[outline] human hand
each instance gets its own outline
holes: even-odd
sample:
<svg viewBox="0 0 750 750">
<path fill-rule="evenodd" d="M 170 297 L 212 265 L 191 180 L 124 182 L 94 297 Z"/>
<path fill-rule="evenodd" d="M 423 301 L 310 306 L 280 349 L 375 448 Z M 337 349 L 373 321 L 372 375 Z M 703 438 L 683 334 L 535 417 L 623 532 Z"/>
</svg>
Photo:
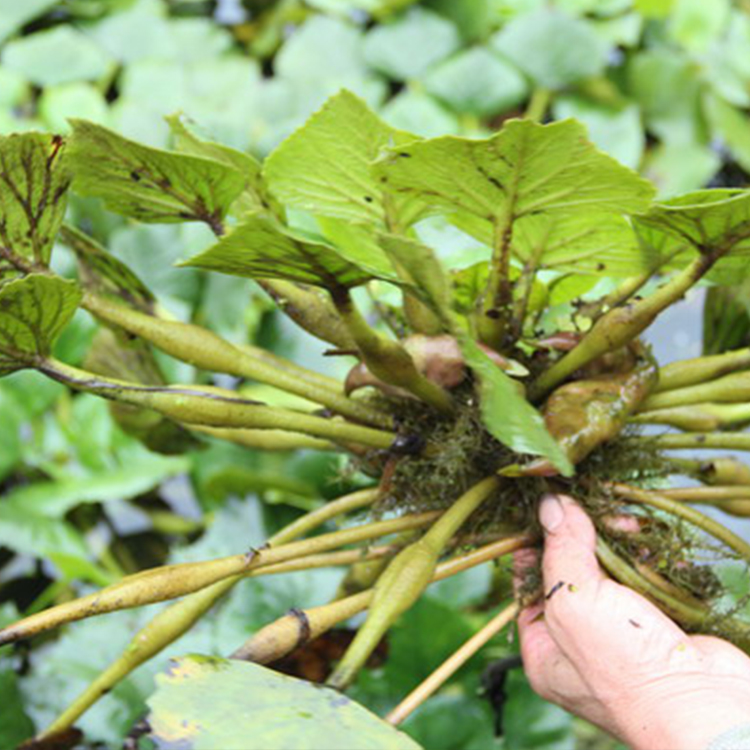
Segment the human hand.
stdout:
<svg viewBox="0 0 750 750">
<path fill-rule="evenodd" d="M 523 665 L 532 687 L 540 696 L 599 726 L 637 750 L 704 750 L 712 739 L 750 718 L 750 658 L 728 642 L 710 636 L 689 636 L 644 597 L 608 578 L 600 568 L 595 553 L 596 534 L 589 517 L 571 498 L 551 495 L 541 502 L 540 517 L 545 533 L 542 570 L 546 599 L 523 610 L 518 620 Z M 516 569 L 529 566 L 530 559 L 517 556 Z"/>
</svg>

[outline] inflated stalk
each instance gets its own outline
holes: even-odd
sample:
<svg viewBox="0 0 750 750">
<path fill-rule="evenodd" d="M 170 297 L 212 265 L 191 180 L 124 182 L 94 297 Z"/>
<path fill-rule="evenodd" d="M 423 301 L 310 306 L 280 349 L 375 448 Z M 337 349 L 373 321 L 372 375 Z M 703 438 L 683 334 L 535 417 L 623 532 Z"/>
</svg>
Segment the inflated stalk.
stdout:
<svg viewBox="0 0 750 750">
<path fill-rule="evenodd" d="M 187 386 L 145 386 L 95 375 L 50 358 L 39 364 L 38 369 L 48 376 L 76 390 L 95 394 L 108 399 L 156 411 L 173 420 L 185 423 L 188 427 L 193 424 L 215 427 L 286 430 L 304 433 L 316 437 L 329 439 L 337 443 L 353 442 L 386 450 L 393 442 L 394 434 L 373 428 L 264 405 L 241 398 L 231 391 L 209 387 Z"/>
<path fill-rule="evenodd" d="M 386 721 L 394 725 L 400 724 L 415 710 L 429 698 L 457 671 L 473 656 L 518 616 L 520 609 L 519 605 L 514 602 L 504 608 L 473 636 L 467 641 L 432 673 L 386 716 Z"/>
<path fill-rule="evenodd" d="M 750 403 L 698 403 L 690 405 L 660 408 L 642 412 L 632 416 L 629 421 L 642 424 L 659 424 L 671 426 L 683 430 L 696 432 L 718 430 L 744 423 L 750 421 Z"/>
<path fill-rule="evenodd" d="M 729 514 L 739 517 L 750 517 L 750 484 L 745 485 L 700 487 L 682 488 L 670 490 L 662 490 L 661 494 L 665 497 L 682 502 L 706 504 L 712 505 Z"/>
<path fill-rule="evenodd" d="M 303 329 L 320 339 L 332 344 L 337 348 L 343 350 L 356 350 L 356 345 L 346 325 L 330 302 L 321 291 L 302 284 L 281 280 L 259 279 L 258 283 L 269 295 L 281 310 Z"/>
<path fill-rule="evenodd" d="M 675 471 L 694 478 L 712 487 L 719 486 L 726 490 L 728 484 L 731 488 L 744 486 L 750 490 L 750 467 L 735 458 L 729 457 L 724 457 L 716 459 L 688 459 L 670 458 L 670 463 Z M 727 499 L 716 503 L 721 510 L 732 515 L 743 517 L 750 517 L 750 499 Z"/>
<path fill-rule="evenodd" d="M 119 303 L 96 295 L 86 294 L 82 305 L 100 320 L 117 326 L 147 341 L 170 356 L 193 365 L 203 370 L 224 373 L 261 382 L 325 406 L 352 419 L 386 428 L 392 426 L 391 418 L 364 404 L 353 400 L 343 394 L 341 384 L 338 392 L 332 390 L 295 373 L 290 373 L 253 356 L 205 328 L 193 324 L 161 319 L 138 311 Z"/>
<path fill-rule="evenodd" d="M 0 645 L 33 636 L 66 623 L 123 609 L 131 608 L 185 596 L 230 577 L 249 574 L 263 567 L 315 554 L 345 545 L 366 541 L 410 529 L 427 526 L 440 516 L 439 510 L 374 523 L 321 535 L 313 538 L 263 550 L 203 562 L 176 564 L 148 570 L 128 576 L 117 583 L 90 595 L 57 606 L 18 621 L 0 631 Z"/>
<path fill-rule="evenodd" d="M 721 354 L 678 361 L 665 366 L 660 369 L 660 378 L 655 393 L 682 388 L 706 382 L 743 369 L 750 368 L 750 347 Z"/>
<path fill-rule="evenodd" d="M 215 428 L 191 424 L 188 427 L 191 431 L 253 449 L 268 451 L 289 451 L 303 449 L 313 450 L 334 451 L 339 449 L 334 443 L 299 433 L 280 430 L 266 430 Z"/>
<path fill-rule="evenodd" d="M 466 520 L 500 485 L 499 477 L 488 477 L 463 494 L 421 538 L 404 549 L 392 560 L 375 584 L 373 600 L 367 620 L 359 629 L 353 641 L 328 681 L 331 686 L 341 690 L 349 685 L 370 656 L 385 633 L 401 614 L 411 607 L 420 596 L 434 574 L 439 558 L 447 544 Z"/>
<path fill-rule="evenodd" d="M 610 548 L 602 538 L 598 536 L 596 544 L 596 553 L 600 563 L 612 577 L 650 599 L 663 608 L 681 624 L 691 628 L 700 628 L 709 619 L 710 611 L 705 605 L 700 608 L 696 607 L 667 591 L 642 575 Z"/>
<path fill-rule="evenodd" d="M 695 509 L 654 491 L 644 490 L 618 483 L 606 484 L 617 495 L 631 501 L 657 508 L 690 523 L 704 531 L 737 553 L 746 560 L 750 562 L 750 544 L 718 522 Z"/>
<path fill-rule="evenodd" d="M 233 657 L 264 664 L 272 662 L 283 657 L 307 640 L 312 640 L 338 624 L 363 611 L 369 607 L 374 595 L 374 589 L 370 589 L 328 604 L 288 614 L 260 630 L 234 652 Z M 433 583 L 534 544 L 534 540 L 528 535 L 518 535 L 493 542 L 471 552 L 438 565 L 432 578 Z"/>
<path fill-rule="evenodd" d="M 750 451 L 750 433 L 742 432 L 723 432 L 719 433 L 666 434 L 646 438 L 643 442 L 647 442 L 660 449 L 713 449 Z"/>
<path fill-rule="evenodd" d="M 747 402 L 750 398 L 750 372 L 741 372 L 732 374 L 707 382 L 661 392 L 650 396 L 642 406 L 642 411 L 647 411 L 714 402 L 726 403 L 739 402 Z"/>
<path fill-rule="evenodd" d="M 453 414 L 454 404 L 449 394 L 442 388 L 422 375 L 417 369 L 411 356 L 398 342 L 385 338 L 372 329 L 355 306 L 347 289 L 337 289 L 332 291 L 332 298 L 337 309 L 345 323 L 365 363 L 372 374 L 385 382 L 405 389 L 444 413 Z"/>
<path fill-rule="evenodd" d="M 685 269 L 645 299 L 614 308 L 599 318 L 589 332 L 578 345 L 539 377 L 530 390 L 530 398 L 536 401 L 542 399 L 546 394 L 576 371 L 602 355 L 626 345 L 646 329 L 662 311 L 677 301 L 704 276 L 721 256 L 718 251 L 700 256 Z"/>
<path fill-rule="evenodd" d="M 188 596 L 164 609 L 137 633 L 121 656 L 102 672 L 48 728 L 39 737 L 51 736 L 72 726 L 78 718 L 123 679 L 139 666 L 152 658 L 184 634 L 221 598 L 237 583 L 244 578 L 240 574 L 221 581 Z M 380 494 L 377 488 L 359 491 L 330 502 L 308 513 L 282 529 L 268 540 L 269 546 L 278 546 L 298 538 L 334 517 L 372 504 Z M 375 558 L 389 553 L 393 548 L 371 548 L 367 554 Z M 285 572 L 282 567 L 290 563 L 280 563 L 266 567 L 265 574 Z M 332 553 L 340 555 L 345 554 L 354 559 L 361 557 L 362 552 L 354 550 L 346 553 Z M 312 561 L 311 556 L 290 562 L 299 564 Z M 329 557 L 330 564 L 337 564 Z"/>
</svg>

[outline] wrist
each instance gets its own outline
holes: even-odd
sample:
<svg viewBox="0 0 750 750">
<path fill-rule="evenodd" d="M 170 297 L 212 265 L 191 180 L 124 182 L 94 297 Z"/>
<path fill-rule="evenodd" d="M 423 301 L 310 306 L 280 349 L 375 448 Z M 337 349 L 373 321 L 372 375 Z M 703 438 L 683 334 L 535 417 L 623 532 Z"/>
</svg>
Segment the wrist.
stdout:
<svg viewBox="0 0 750 750">
<path fill-rule="evenodd" d="M 634 750 L 663 750 L 667 748 L 679 748 L 683 750 L 707 750 L 710 744 L 721 735 L 746 723 L 750 714 L 750 681 L 721 680 L 721 684 L 690 689 L 681 688 L 667 695 L 660 690 L 661 695 L 638 701 L 622 724 L 621 737 Z"/>
</svg>

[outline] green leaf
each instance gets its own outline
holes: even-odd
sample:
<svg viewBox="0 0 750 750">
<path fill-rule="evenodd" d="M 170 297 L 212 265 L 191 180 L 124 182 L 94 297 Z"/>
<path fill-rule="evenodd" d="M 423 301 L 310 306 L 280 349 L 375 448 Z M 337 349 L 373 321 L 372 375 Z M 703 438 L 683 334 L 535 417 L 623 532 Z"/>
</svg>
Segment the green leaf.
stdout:
<svg viewBox="0 0 750 750">
<path fill-rule="evenodd" d="M 747 114 L 719 97 L 714 95 L 707 95 L 705 99 L 706 112 L 716 134 L 724 140 L 733 158 L 746 172 L 750 172 L 750 128 L 748 122 Z"/>
<path fill-rule="evenodd" d="M 713 0 L 707 3 L 702 0 L 680 0 L 676 5 L 670 17 L 668 26 L 670 35 L 680 46 L 694 53 L 704 53 L 725 29 L 731 8 L 731 0 Z"/>
<path fill-rule="evenodd" d="M 0 0 L 0 42 L 22 27 L 28 22 L 41 15 L 57 4 L 58 0 L 25 0 L 21 2 L 14 0 Z"/>
<path fill-rule="evenodd" d="M 124 263 L 109 253 L 92 238 L 74 227 L 67 225 L 63 228 L 62 240 L 76 255 L 81 283 L 87 290 L 116 296 L 128 304 L 140 310 L 152 312 L 155 300 L 154 296 L 136 274 Z"/>
<path fill-rule="evenodd" d="M 73 282 L 54 277 L 33 274 L 23 278 L 10 281 L 0 287 L 0 376 L 17 370 L 36 365 L 40 359 L 48 355 L 52 345 L 73 316 L 80 302 L 82 294 L 78 286 Z"/>
<path fill-rule="evenodd" d="M 3 54 L 3 65 L 21 74 L 28 80 L 41 87 L 51 86 L 76 81 L 94 81 L 104 78 L 112 69 L 115 63 L 99 46 L 82 33 L 69 25 L 58 25 L 51 29 L 40 31 L 9 42 L 5 47 Z"/>
<path fill-rule="evenodd" d="M 481 404 L 483 421 L 494 437 L 514 451 L 544 456 L 550 460 L 563 475 L 570 476 L 574 473 L 574 468 L 558 444 L 546 428 L 542 416 L 519 391 L 519 383 L 506 376 L 474 341 L 464 337 L 460 344 L 467 363 L 479 379 L 481 387 Z"/>
<path fill-rule="evenodd" d="M 703 355 L 713 355 L 747 346 L 750 341 L 750 309 L 748 305 L 748 281 L 742 285 L 725 287 L 711 287 L 706 293 L 703 310 Z"/>
<path fill-rule="evenodd" d="M 154 149 L 131 141 L 103 127 L 80 120 L 72 120 L 73 132 L 71 139 L 70 156 L 75 176 L 74 188 L 79 194 L 101 198 L 111 211 L 151 223 L 172 223 L 188 221 L 202 221 L 218 232 L 231 205 L 245 188 L 245 176 L 233 166 L 211 159 Z"/>
<path fill-rule="evenodd" d="M 497 226 L 521 220 L 538 221 L 545 216 L 553 216 L 556 222 L 567 214 L 589 217 L 589 223 L 594 226 L 604 213 L 620 213 L 642 210 L 647 207 L 654 189 L 646 180 L 600 152 L 586 140 L 583 126 L 573 120 L 543 126 L 528 121 L 514 120 L 508 122 L 499 134 L 484 140 L 444 137 L 403 145 L 378 161 L 376 168 L 387 186 L 395 192 L 423 201 L 438 212 L 445 214 L 461 228 L 489 244 L 493 241 Z"/>
<path fill-rule="evenodd" d="M 181 152 L 214 160 L 225 164 L 238 170 L 245 178 L 245 186 L 232 209 L 232 213 L 245 214 L 266 209 L 267 203 L 261 172 L 261 163 L 250 155 L 228 146 L 201 138 L 187 126 L 184 116 L 177 114 L 166 118 L 173 136 L 175 148 Z"/>
<path fill-rule="evenodd" d="M 748 276 L 748 257 L 750 253 L 750 190 L 711 189 L 698 191 L 655 205 L 646 213 L 634 217 L 634 222 L 641 241 L 651 251 L 671 260 L 664 268 L 675 269 L 682 268 L 695 258 L 697 253 L 703 254 L 719 252 L 722 257 L 706 277 L 718 283 L 735 284 Z"/>
<path fill-rule="evenodd" d="M 0 662 L 0 701 L 4 708 L 0 716 L 0 747 L 7 748 L 18 747 L 24 741 L 34 734 L 35 728 L 33 723 L 24 710 L 24 702 L 18 686 L 18 678 L 10 663 Z"/>
<path fill-rule="evenodd" d="M 337 691 L 285 676 L 255 664 L 191 655 L 174 660 L 168 672 L 157 677 L 157 692 L 149 699 L 151 738 L 159 749 L 178 745 L 185 750 L 208 750 L 220 747 L 224 750 L 317 750 L 322 747 L 333 750 L 416 750 L 420 747 L 409 738 Z"/>
<path fill-rule="evenodd" d="M 3 428 L 0 432 L 0 482 L 4 479 L 20 460 L 22 447 L 20 433 L 22 421 L 22 412 L 15 403 L 10 393 L 3 387 L 0 391 L 0 412 L 3 416 Z"/>
<path fill-rule="evenodd" d="M 167 457 L 144 453 L 134 466 L 110 467 L 100 474 L 86 477 L 72 477 L 51 482 L 39 482 L 12 490 L 4 496 L 3 506 L 47 518 L 60 519 L 72 508 L 85 503 L 100 503 L 137 497 L 159 486 L 163 481 L 185 472 L 190 468 L 187 458 Z"/>
<path fill-rule="evenodd" d="M 570 118 L 578 119 L 587 127 L 590 139 L 598 148 L 632 169 L 638 169 L 645 145 L 645 138 L 638 108 L 632 104 L 621 108 L 609 107 L 579 96 L 561 96 L 556 99 L 553 106 L 555 118 L 559 120 Z"/>
<path fill-rule="evenodd" d="M 227 236 L 204 252 L 187 260 L 180 265 L 198 268 L 251 278 L 277 278 L 323 286 L 329 288 L 357 286 L 379 276 L 375 269 L 367 268 L 367 258 L 351 260 L 332 246 L 308 239 L 267 216 L 256 215 L 248 218 Z"/>
<path fill-rule="evenodd" d="M 375 26 L 366 37 L 364 45 L 364 56 L 369 65 L 392 79 L 402 81 L 419 78 L 426 73 L 429 68 L 452 53 L 459 47 L 460 41 L 456 28 L 450 21 L 428 10 L 417 7 L 390 23 Z"/>
<path fill-rule="evenodd" d="M 518 69 L 483 47 L 474 47 L 450 58 L 431 70 L 424 82 L 426 90 L 456 111 L 482 117 L 486 117 L 507 111 L 521 104 L 528 95 L 528 84 Z"/>
<path fill-rule="evenodd" d="M 84 560 L 88 557 L 89 552 L 82 534 L 70 523 L 58 518 L 52 519 L 22 507 L 2 504 L 0 508 L 0 544 L 20 554 L 41 558 L 48 557 L 53 554 L 62 554 Z"/>
<path fill-rule="evenodd" d="M 343 91 L 332 98 L 297 131 L 287 139 L 269 156 L 264 165 L 263 174 L 272 193 L 287 205 L 314 213 L 360 223 L 386 226 L 387 212 L 382 188 L 370 169 L 371 163 L 386 146 L 411 141 L 415 137 L 395 130 L 385 124 L 358 98 L 348 91 Z M 412 215 L 404 224 L 414 220 Z"/>
<path fill-rule="evenodd" d="M 458 134 L 462 130 L 457 117 L 433 97 L 423 92 L 412 89 L 404 89 L 387 103 L 380 113 L 384 120 L 393 127 L 410 132 L 423 137 L 433 137 L 449 134 Z"/>
<path fill-rule="evenodd" d="M 556 10 L 542 9 L 520 15 L 504 27 L 493 39 L 494 47 L 531 77 L 538 86 L 550 89 L 559 89 L 584 79 L 596 76 L 603 72 L 606 62 L 606 50 L 591 26 L 583 20 L 573 18 Z"/>
<path fill-rule="evenodd" d="M 49 264 L 52 247 L 65 213 L 70 176 L 65 144 L 58 137 L 34 133 L 27 133 L 0 137 L 0 279 L 18 273 L 19 267 L 26 270 L 30 267 L 45 267 Z"/>
<path fill-rule="evenodd" d="M 57 133 L 67 133 L 71 130 L 67 119 L 75 116 L 98 123 L 106 123 L 109 117 L 108 105 L 105 96 L 94 86 L 87 83 L 75 82 L 45 88 L 38 102 L 39 114 L 48 129 Z"/>
<path fill-rule="evenodd" d="M 379 238 L 379 244 L 389 257 L 398 271 L 401 281 L 409 285 L 414 294 L 420 298 L 450 329 L 451 325 L 450 294 L 450 285 L 441 265 L 431 248 L 415 240 L 400 236 L 383 234 Z"/>
</svg>

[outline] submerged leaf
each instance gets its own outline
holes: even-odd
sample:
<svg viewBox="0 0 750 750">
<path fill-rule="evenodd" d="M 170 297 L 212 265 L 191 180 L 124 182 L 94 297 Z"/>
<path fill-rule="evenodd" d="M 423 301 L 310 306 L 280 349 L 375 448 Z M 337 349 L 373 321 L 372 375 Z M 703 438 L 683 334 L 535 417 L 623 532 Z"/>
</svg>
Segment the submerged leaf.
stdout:
<svg viewBox="0 0 750 750">
<path fill-rule="evenodd" d="M 314 114 L 305 125 L 284 141 L 265 161 L 263 173 L 271 191 L 280 200 L 292 207 L 310 211 L 316 214 L 385 227 L 390 219 L 398 219 L 398 224 L 409 225 L 416 217 L 418 209 L 410 199 L 391 209 L 387 204 L 382 185 L 371 172 L 371 163 L 385 147 L 413 141 L 415 136 L 394 129 L 382 122 L 359 98 L 345 90 L 328 100 L 321 110 Z M 399 215 L 390 218 L 390 212 Z"/>
<path fill-rule="evenodd" d="M 374 278 L 385 278 L 381 267 L 373 268 L 366 257 L 350 259 L 340 251 L 330 245 L 308 239 L 282 225 L 268 216 L 256 215 L 248 218 L 227 236 L 204 252 L 180 264 L 244 277 L 282 279 L 333 288 L 358 286 Z"/>
<path fill-rule="evenodd" d="M 418 750 L 419 746 L 407 736 L 384 722 L 361 706 L 337 691 L 285 676 L 255 664 L 194 655 L 176 659 L 167 673 L 157 677 L 157 692 L 148 700 L 151 711 L 148 720 L 151 730 L 149 737 L 158 748 L 180 747 L 186 750 L 285 750 L 293 746 L 296 750 L 317 750 L 324 747 L 328 750 Z"/>
<path fill-rule="evenodd" d="M 466 361 L 480 380 L 482 413 L 484 423 L 495 438 L 507 446 L 520 453 L 527 453 L 544 456 L 565 476 L 573 475 L 573 467 L 560 446 L 547 429 L 541 415 L 519 391 L 519 384 L 506 375 L 474 341 L 464 338 L 461 343 Z"/>
<path fill-rule="evenodd" d="M 23 278 L 8 282 L 0 288 L 0 375 L 35 365 L 42 358 L 48 355 L 52 345 L 74 315 L 82 296 L 80 289 L 74 282 L 38 274 L 33 274 Z"/>
<path fill-rule="evenodd" d="M 70 176 L 65 143 L 60 137 L 35 133 L 0 136 L 0 279 L 31 268 L 40 270 L 49 264 L 52 247 L 65 213 Z"/>
<path fill-rule="evenodd" d="M 171 223 L 189 221 L 203 221 L 219 234 L 222 230 L 222 222 L 234 201 L 245 189 L 247 177 L 234 166 L 213 159 L 155 149 L 133 142 L 106 128 L 81 120 L 72 120 L 73 132 L 71 139 L 70 157 L 75 175 L 75 189 L 78 193 L 103 199 L 108 208 L 117 213 L 151 223 Z"/>
</svg>

